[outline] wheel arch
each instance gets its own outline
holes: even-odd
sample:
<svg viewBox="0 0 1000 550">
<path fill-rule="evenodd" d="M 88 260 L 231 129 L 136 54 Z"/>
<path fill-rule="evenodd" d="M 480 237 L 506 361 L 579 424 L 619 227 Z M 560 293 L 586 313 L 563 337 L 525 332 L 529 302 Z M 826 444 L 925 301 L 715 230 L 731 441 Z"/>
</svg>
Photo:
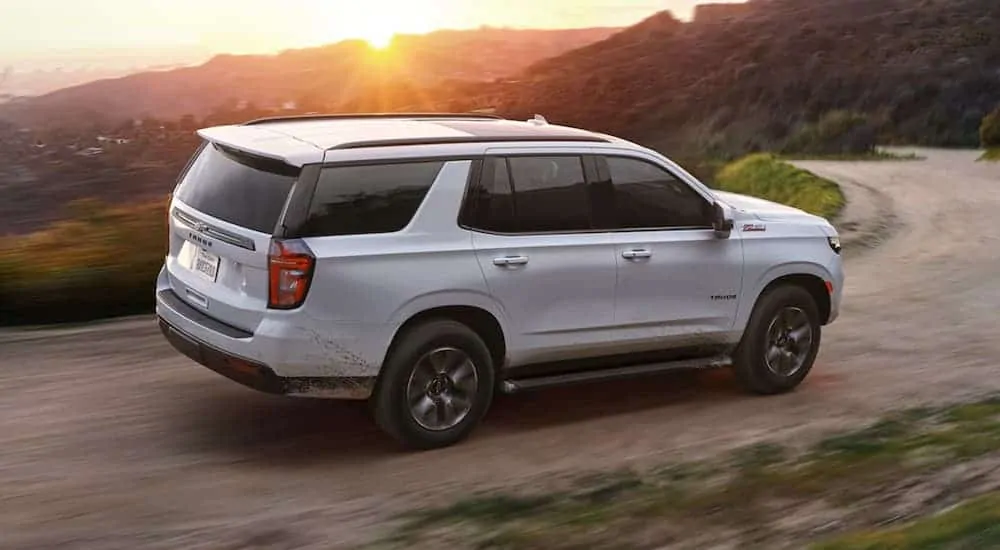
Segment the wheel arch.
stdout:
<svg viewBox="0 0 1000 550">
<path fill-rule="evenodd" d="M 774 288 L 785 285 L 798 286 L 809 292 L 818 307 L 822 325 L 830 323 L 832 312 L 832 297 L 827 284 L 835 279 L 824 267 L 816 264 L 803 263 L 785 265 L 771 270 L 760 279 L 755 287 L 752 300 L 741 306 L 739 317 L 740 326 L 745 328 L 750 316 L 764 294 Z"/>
<path fill-rule="evenodd" d="M 474 305 L 439 305 L 411 313 L 399 326 L 395 332 L 386 353 L 386 357 L 392 352 L 402 336 L 413 327 L 430 320 L 437 319 L 449 319 L 466 325 L 478 335 L 484 342 L 489 350 L 494 363 L 494 367 L 498 372 L 503 368 L 507 354 L 507 338 L 502 325 L 497 315 L 485 308 Z"/>
</svg>

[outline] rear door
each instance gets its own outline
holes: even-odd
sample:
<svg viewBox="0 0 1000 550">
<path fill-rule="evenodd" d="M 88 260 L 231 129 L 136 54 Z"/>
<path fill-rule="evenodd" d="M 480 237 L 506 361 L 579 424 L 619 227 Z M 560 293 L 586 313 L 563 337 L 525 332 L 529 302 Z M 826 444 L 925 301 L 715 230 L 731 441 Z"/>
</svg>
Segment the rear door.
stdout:
<svg viewBox="0 0 1000 550">
<path fill-rule="evenodd" d="M 501 303 L 517 343 L 512 348 L 522 353 L 520 357 L 512 356 L 512 361 L 521 362 L 561 359 L 564 354 L 579 356 L 598 352 L 608 341 L 606 330 L 612 326 L 616 265 L 609 234 L 593 230 L 591 196 L 582 155 L 540 152 L 536 150 L 530 155 L 491 150 L 484 165 L 482 181 L 471 197 L 473 220 L 465 225 L 474 230 L 473 244 L 491 294 Z"/>
<path fill-rule="evenodd" d="M 169 215 L 169 250 L 166 264 L 172 288 L 179 298 L 216 319 L 232 326 L 253 332 L 267 310 L 268 290 L 268 254 L 271 238 L 300 170 L 281 162 L 256 156 L 224 146 L 207 142 L 197 154 L 174 193 Z"/>
<path fill-rule="evenodd" d="M 698 344 L 711 344 L 713 339 L 723 340 L 734 324 L 742 282 L 743 253 L 738 231 L 726 240 L 716 237 L 711 222 L 711 203 L 681 178 L 652 160 L 633 156 L 605 156 L 597 159 L 598 171 L 604 186 L 610 182 L 606 202 L 607 222 L 612 229 L 618 269 L 616 292 L 615 320 L 633 341 L 658 341 L 669 345 L 691 339 Z"/>
</svg>

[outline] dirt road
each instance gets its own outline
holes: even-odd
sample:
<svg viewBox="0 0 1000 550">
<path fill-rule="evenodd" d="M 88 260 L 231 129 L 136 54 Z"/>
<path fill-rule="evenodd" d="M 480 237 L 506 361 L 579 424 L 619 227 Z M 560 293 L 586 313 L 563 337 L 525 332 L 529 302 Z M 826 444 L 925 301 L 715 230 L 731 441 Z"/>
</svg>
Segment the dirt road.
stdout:
<svg viewBox="0 0 1000 550">
<path fill-rule="evenodd" d="M 842 319 L 824 333 L 824 348 L 814 372 L 798 392 L 772 399 L 744 396 L 727 373 L 681 374 L 653 379 L 556 390 L 500 399 L 487 422 L 467 444 L 427 454 L 401 454 L 371 426 L 361 405 L 271 398 L 246 390 L 183 359 L 169 349 L 148 318 L 59 331 L 0 334 L 0 548 L 99 548 L 103 550 L 147 548 L 332 548 L 358 542 L 379 532 L 378 519 L 402 508 L 480 487 L 535 480 L 587 469 L 649 464 L 767 439 L 808 438 L 828 429 L 865 422 L 887 409 L 1000 391 L 1000 223 L 1000 165 L 976 164 L 974 151 L 926 151 L 924 162 L 803 162 L 802 166 L 842 183 L 850 201 L 844 220 L 855 245 L 848 259 L 848 287 Z"/>
</svg>

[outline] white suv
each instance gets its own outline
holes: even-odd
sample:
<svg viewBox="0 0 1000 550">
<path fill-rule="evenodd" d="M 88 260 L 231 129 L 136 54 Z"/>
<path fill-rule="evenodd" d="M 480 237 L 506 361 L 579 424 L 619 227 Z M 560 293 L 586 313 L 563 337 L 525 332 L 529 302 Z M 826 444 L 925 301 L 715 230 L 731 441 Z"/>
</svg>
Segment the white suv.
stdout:
<svg viewBox="0 0 1000 550">
<path fill-rule="evenodd" d="M 509 393 L 555 385 L 649 374 L 671 369 L 731 365 L 749 391 L 767 394 L 787 391 L 800 384 L 814 363 L 823 326 L 837 318 L 844 280 L 838 235 L 826 220 L 772 202 L 711 190 L 661 154 L 615 137 L 546 123 L 541 117 L 524 123 L 477 115 L 411 115 L 297 116 L 201 130 L 204 143 L 182 175 L 169 208 L 169 252 L 156 284 L 157 311 L 162 331 L 178 351 L 229 378 L 262 391 L 299 396 L 369 400 L 378 425 L 411 449 L 450 445 L 467 436 L 485 415 L 496 391 Z"/>
</svg>

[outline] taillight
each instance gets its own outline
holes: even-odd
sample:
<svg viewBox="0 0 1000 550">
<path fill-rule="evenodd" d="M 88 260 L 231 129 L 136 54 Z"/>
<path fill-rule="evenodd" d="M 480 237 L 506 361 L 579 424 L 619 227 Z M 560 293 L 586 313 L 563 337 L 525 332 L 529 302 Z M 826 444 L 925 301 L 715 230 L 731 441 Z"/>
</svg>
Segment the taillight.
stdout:
<svg viewBox="0 0 1000 550">
<path fill-rule="evenodd" d="M 272 240 L 268 256 L 269 290 L 268 307 L 272 309 L 294 309 L 300 307 L 304 301 L 309 288 L 315 263 L 315 257 L 303 241 L 297 240 Z"/>
</svg>

